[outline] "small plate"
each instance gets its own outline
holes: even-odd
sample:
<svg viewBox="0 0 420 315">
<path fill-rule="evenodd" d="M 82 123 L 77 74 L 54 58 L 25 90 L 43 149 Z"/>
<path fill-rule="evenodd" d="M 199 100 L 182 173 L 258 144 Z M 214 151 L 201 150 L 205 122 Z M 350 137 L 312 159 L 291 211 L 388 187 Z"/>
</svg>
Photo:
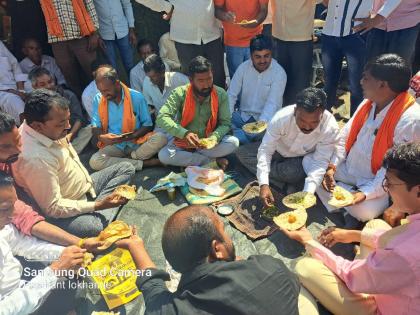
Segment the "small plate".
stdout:
<svg viewBox="0 0 420 315">
<path fill-rule="evenodd" d="M 233 213 L 234 210 L 233 209 L 230 205 L 223 205 L 225 206 L 221 206 L 217 208 L 217 211 L 220 215 L 227 216 Z"/>
</svg>

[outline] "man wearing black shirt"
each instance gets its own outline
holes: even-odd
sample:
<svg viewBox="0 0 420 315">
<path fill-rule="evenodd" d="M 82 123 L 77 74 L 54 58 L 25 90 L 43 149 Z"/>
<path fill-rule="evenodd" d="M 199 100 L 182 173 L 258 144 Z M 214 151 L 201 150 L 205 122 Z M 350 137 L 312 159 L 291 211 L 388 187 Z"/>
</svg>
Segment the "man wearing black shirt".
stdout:
<svg viewBox="0 0 420 315">
<path fill-rule="evenodd" d="M 298 298 L 300 286 L 296 276 L 279 260 L 267 255 L 259 255 L 251 256 L 246 260 L 236 260 L 235 249 L 231 239 L 224 230 L 224 224 L 210 208 L 203 206 L 189 206 L 179 210 L 168 219 L 164 227 L 162 245 L 165 257 L 174 269 L 182 274 L 178 288 L 175 293 L 169 292 L 165 285 L 165 281 L 169 280 L 169 276 L 166 272 L 158 270 L 146 251 L 142 240 L 136 235 L 116 243 L 120 247 L 129 249 L 138 269 L 149 272 L 143 272 L 144 277 L 139 277 L 137 284 L 144 297 L 147 315 L 163 314 L 168 315 L 183 314 L 258 315 L 285 314 L 289 315 L 298 314 Z"/>
</svg>

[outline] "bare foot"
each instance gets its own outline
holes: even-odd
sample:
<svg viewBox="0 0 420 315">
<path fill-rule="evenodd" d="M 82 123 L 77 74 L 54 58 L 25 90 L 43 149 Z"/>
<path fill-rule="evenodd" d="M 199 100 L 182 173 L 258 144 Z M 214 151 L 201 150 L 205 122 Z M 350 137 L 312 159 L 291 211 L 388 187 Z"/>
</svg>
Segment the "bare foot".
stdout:
<svg viewBox="0 0 420 315">
<path fill-rule="evenodd" d="M 217 158 L 216 161 L 217 165 L 224 171 L 226 170 L 229 164 L 228 160 L 225 158 Z"/>
<path fill-rule="evenodd" d="M 163 165 L 158 158 L 151 158 L 153 159 L 144 160 L 143 163 L 143 167 L 148 167 L 159 166 L 163 166 Z"/>
</svg>

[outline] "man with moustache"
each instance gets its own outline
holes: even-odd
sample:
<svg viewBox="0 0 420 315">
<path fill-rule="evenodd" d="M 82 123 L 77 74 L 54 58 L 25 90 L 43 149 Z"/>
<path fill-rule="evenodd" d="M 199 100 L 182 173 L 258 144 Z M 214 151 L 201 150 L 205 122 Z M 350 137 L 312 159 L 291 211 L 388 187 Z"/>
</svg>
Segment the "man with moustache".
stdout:
<svg viewBox="0 0 420 315">
<path fill-rule="evenodd" d="M 262 121 L 268 123 L 277 111 L 282 107 L 283 93 L 286 85 L 287 77 L 283 68 L 272 57 L 272 44 L 271 39 L 263 35 L 258 35 L 250 41 L 251 59 L 244 62 L 238 67 L 233 77 L 228 91 L 229 99 L 232 115 L 232 125 L 233 133 L 239 140 L 242 145 L 254 141 L 261 140 L 264 133 L 254 135 L 243 132 L 242 128 L 245 124 L 257 121 Z M 234 111 L 235 107 L 239 107 L 237 111 Z"/>
<path fill-rule="evenodd" d="M 313 194 L 321 182 L 338 139 L 339 129 L 335 118 L 329 111 L 325 110 L 326 102 L 326 95 L 321 89 L 313 88 L 307 88 L 296 96 L 296 105 L 291 105 L 283 108 L 276 113 L 268 126 L 266 133 L 259 148 L 259 143 L 248 144 L 239 148 L 237 155 L 242 164 L 257 176 L 260 187 L 260 197 L 266 207 L 274 203 L 273 195 L 270 189 L 270 182 L 286 191 L 290 192 L 304 181 L 303 191 Z M 309 167 L 305 171 L 302 165 L 304 160 Z M 256 158 L 259 162 L 255 165 Z"/>
<path fill-rule="evenodd" d="M 204 165 L 215 159 L 221 168 L 226 168 L 228 162 L 224 157 L 234 152 L 240 144 L 236 137 L 227 135 L 231 127 L 231 113 L 230 113 L 227 93 L 222 88 L 213 85 L 212 64 L 205 57 L 199 56 L 191 60 L 189 67 L 189 74 L 190 84 L 176 88 L 161 108 L 156 122 L 158 126 L 174 137 L 159 153 L 159 159 L 164 164 L 177 166 Z M 218 143 L 212 148 L 207 149 L 200 145 L 200 139 L 209 138 Z"/>
<path fill-rule="evenodd" d="M 117 246 L 129 249 L 138 269 L 143 271 L 144 276 L 138 277 L 137 284 L 144 297 L 146 309 L 145 314 L 152 315 L 163 314 L 167 315 L 184 314 L 213 314 L 248 315 L 263 314 L 267 315 L 276 314 L 298 314 L 298 299 L 300 288 L 295 275 L 289 271 L 282 261 L 267 255 L 254 255 L 245 260 L 239 259 L 235 254 L 234 244 L 225 231 L 223 221 L 215 214 L 211 208 L 204 206 L 187 206 L 174 213 L 166 222 L 163 230 L 162 245 L 164 256 L 174 270 L 182 274 L 176 293 L 170 293 L 165 285 L 165 281 L 169 280 L 169 276 L 164 270 L 158 270 L 145 249 L 143 241 L 136 235 L 118 242 Z M 299 312 L 301 307 L 299 299 Z"/>
<path fill-rule="evenodd" d="M 81 162 L 77 154 L 66 136 L 70 126 L 69 122 L 70 116 L 68 101 L 56 93 L 45 89 L 39 89 L 30 93 L 26 101 L 24 115 L 25 120 L 20 129 L 22 140 L 22 151 L 17 162 L 12 165 L 13 174 L 17 183 L 36 201 L 48 221 L 79 237 L 97 236 L 116 216 L 121 205 L 127 202 L 124 198 L 120 198 L 113 192 L 116 187 L 122 184 L 128 184 L 135 171 L 133 166 L 129 163 L 123 162 L 90 175 Z"/>
</svg>

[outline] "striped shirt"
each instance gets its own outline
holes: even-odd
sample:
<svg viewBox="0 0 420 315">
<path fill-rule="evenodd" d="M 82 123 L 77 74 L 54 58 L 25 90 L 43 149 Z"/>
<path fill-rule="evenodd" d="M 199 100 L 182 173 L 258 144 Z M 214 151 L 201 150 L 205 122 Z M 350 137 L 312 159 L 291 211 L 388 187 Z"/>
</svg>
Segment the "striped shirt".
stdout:
<svg viewBox="0 0 420 315">
<path fill-rule="evenodd" d="M 352 28 L 356 25 L 360 23 L 352 20 L 355 18 L 364 18 L 368 17 L 372 8 L 373 4 L 373 0 L 329 0 L 327 15 L 326 19 L 326 23 L 323 29 L 323 34 L 330 36 L 342 37 L 347 36 L 353 34 Z"/>
</svg>

